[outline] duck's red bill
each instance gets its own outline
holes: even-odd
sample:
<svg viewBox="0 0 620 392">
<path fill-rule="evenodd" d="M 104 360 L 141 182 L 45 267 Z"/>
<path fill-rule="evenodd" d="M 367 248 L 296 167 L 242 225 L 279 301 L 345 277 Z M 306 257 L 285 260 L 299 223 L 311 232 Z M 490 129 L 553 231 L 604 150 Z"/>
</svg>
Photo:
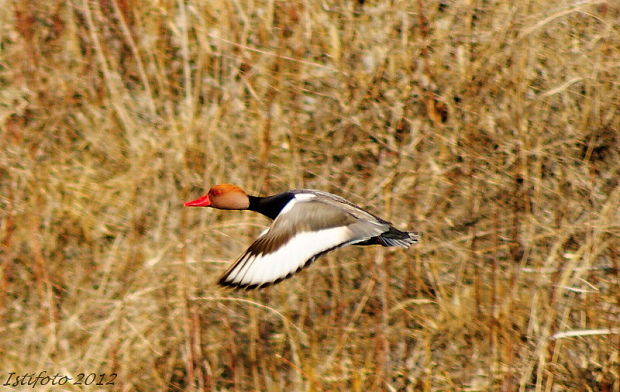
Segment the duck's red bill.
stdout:
<svg viewBox="0 0 620 392">
<path fill-rule="evenodd" d="M 204 207 L 212 205 L 211 204 L 211 202 L 207 194 L 195 200 L 184 203 L 184 206 Z"/>
</svg>

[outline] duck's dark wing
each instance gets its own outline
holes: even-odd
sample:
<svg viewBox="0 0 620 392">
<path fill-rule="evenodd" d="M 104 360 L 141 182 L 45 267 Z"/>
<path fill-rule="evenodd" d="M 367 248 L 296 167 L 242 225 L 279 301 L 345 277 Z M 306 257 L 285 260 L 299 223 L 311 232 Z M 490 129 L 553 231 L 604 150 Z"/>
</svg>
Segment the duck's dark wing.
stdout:
<svg viewBox="0 0 620 392">
<path fill-rule="evenodd" d="M 389 225 L 382 222 L 360 219 L 344 209 L 330 203 L 311 199 L 305 200 L 292 199 L 275 220 L 270 228 L 253 243 L 225 273 L 219 281 L 220 285 L 242 288 L 256 288 L 276 283 L 291 276 L 311 263 L 319 256 L 331 250 L 347 245 L 365 241 L 389 230 Z"/>
</svg>

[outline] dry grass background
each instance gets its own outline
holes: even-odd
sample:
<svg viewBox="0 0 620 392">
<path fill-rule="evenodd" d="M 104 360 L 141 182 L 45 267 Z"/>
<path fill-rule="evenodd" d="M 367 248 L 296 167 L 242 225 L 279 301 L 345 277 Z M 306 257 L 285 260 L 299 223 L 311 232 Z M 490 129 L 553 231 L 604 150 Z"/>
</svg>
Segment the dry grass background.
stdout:
<svg viewBox="0 0 620 392">
<path fill-rule="evenodd" d="M 614 1 L 475 0 L 447 1 L 221 1 L 50 0 L 5 2 L 0 12 L 0 244 L 0 377 L 42 370 L 74 376 L 80 372 L 119 373 L 114 387 L 64 386 L 62 390 L 185 391 L 201 390 L 342 391 L 620 391 L 620 346 L 620 240 L 620 5 Z M 275 193 L 295 186 L 329 190 L 367 207 L 398 225 L 423 232 L 423 243 L 408 250 L 346 248 L 328 255 L 294 278 L 261 292 L 229 291 L 217 288 L 214 280 L 268 222 L 254 213 L 182 208 L 182 203 L 221 181 L 236 183 L 256 194 Z"/>
</svg>

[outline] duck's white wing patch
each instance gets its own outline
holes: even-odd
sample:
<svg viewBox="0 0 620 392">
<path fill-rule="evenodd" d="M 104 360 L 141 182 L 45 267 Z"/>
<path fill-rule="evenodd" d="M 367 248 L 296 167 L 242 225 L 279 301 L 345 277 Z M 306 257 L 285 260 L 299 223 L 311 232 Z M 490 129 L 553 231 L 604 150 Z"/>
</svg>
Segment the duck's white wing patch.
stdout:
<svg viewBox="0 0 620 392">
<path fill-rule="evenodd" d="M 308 198 L 308 200 L 299 200 L 289 203 L 275 220 L 269 230 L 260 236 L 228 270 L 219 281 L 220 285 L 244 288 L 254 288 L 273 284 L 292 275 L 308 265 L 321 255 L 336 248 L 363 241 L 381 234 L 387 230 L 388 226 L 381 223 L 360 220 L 339 208 Z"/>
<path fill-rule="evenodd" d="M 351 231 L 346 227 L 336 227 L 318 231 L 309 231 L 297 233 L 286 243 L 272 253 L 253 253 L 252 247 L 239 258 L 220 280 L 220 284 L 228 286 L 253 288 L 275 283 L 290 276 L 311 263 L 315 258 L 328 251 L 348 244 L 351 240 Z"/>
</svg>

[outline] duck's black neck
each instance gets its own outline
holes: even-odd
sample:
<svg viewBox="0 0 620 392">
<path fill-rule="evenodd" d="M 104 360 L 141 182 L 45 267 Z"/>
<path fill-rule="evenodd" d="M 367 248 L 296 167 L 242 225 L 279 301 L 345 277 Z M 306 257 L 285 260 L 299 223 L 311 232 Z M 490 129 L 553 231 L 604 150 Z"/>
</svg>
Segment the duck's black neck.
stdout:
<svg viewBox="0 0 620 392">
<path fill-rule="evenodd" d="M 248 209 L 254 211 L 258 212 L 264 215 L 273 220 L 277 217 L 280 212 L 284 207 L 294 196 L 293 194 L 288 192 L 284 192 L 276 195 L 266 197 L 248 196 L 250 203 Z"/>
</svg>

